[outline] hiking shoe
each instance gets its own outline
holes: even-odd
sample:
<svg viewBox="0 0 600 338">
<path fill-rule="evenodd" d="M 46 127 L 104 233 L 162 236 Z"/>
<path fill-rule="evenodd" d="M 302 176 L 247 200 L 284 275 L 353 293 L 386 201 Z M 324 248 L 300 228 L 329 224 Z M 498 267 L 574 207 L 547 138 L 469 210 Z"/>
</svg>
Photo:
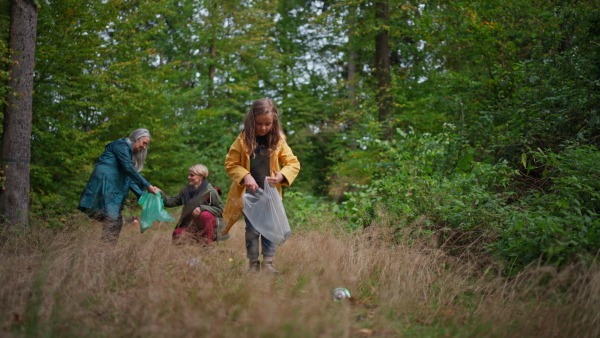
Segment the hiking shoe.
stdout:
<svg viewBox="0 0 600 338">
<path fill-rule="evenodd" d="M 260 272 L 260 263 L 257 259 L 256 261 L 250 261 L 249 263 L 249 267 L 248 271 L 252 273 L 257 274 Z"/>
<path fill-rule="evenodd" d="M 263 270 L 264 270 L 270 273 L 275 275 L 279 274 L 279 271 L 276 270 L 274 266 L 273 262 L 263 262 L 262 267 L 263 265 Z"/>
</svg>

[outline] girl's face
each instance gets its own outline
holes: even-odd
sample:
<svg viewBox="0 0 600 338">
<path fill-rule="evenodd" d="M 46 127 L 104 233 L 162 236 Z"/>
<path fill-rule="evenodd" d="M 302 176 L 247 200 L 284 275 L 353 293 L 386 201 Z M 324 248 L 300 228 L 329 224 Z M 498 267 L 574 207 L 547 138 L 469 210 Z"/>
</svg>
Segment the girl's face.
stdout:
<svg viewBox="0 0 600 338">
<path fill-rule="evenodd" d="M 136 142 L 132 144 L 133 152 L 138 152 L 141 150 L 146 149 L 150 142 L 150 138 L 148 137 L 140 137 Z"/>
<path fill-rule="evenodd" d="M 197 175 L 191 171 L 190 170 L 187 179 L 188 177 L 189 184 L 197 188 L 199 187 L 203 180 L 203 176 L 199 175 Z"/>
<path fill-rule="evenodd" d="M 273 126 L 273 122 L 274 118 L 272 114 L 268 113 L 270 114 L 264 114 L 256 116 L 255 117 L 255 131 L 256 135 L 260 136 L 264 136 L 268 134 L 271 130 Z"/>
</svg>

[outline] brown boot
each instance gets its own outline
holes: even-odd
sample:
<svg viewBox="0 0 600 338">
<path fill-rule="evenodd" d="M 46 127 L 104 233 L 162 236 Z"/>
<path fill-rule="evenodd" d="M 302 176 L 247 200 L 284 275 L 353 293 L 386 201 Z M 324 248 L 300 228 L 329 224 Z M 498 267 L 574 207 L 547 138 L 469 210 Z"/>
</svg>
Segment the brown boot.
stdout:
<svg viewBox="0 0 600 338">
<path fill-rule="evenodd" d="M 263 270 L 275 275 L 279 274 L 279 271 L 276 270 L 272 261 L 268 261 L 262 263 Z"/>
<path fill-rule="evenodd" d="M 257 260 L 250 260 L 249 263 L 249 267 L 248 271 L 251 273 L 258 274 L 260 271 L 260 262 Z"/>
</svg>

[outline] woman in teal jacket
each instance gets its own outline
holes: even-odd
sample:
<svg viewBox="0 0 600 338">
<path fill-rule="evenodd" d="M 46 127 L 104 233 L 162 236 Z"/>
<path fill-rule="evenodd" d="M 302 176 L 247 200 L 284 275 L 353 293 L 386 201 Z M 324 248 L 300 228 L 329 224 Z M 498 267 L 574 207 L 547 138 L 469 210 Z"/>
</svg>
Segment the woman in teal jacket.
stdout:
<svg viewBox="0 0 600 338">
<path fill-rule="evenodd" d="M 102 240 L 115 245 L 123 225 L 122 212 L 129 190 L 133 191 L 139 199 L 144 190 L 155 194 L 161 191 L 152 185 L 138 173 L 143 169 L 147 151 L 147 147 L 151 139 L 149 131 L 143 128 L 134 130 L 128 138 L 122 138 L 108 144 L 98 160 L 95 168 L 82 194 L 78 208 L 91 218 L 104 223 L 102 234 Z"/>
</svg>

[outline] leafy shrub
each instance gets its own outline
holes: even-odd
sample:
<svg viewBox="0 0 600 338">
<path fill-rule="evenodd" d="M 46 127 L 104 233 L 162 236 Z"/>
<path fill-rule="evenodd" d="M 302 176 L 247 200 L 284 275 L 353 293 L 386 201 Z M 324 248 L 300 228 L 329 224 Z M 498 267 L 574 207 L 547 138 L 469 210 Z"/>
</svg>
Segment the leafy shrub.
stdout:
<svg viewBox="0 0 600 338">
<path fill-rule="evenodd" d="M 62 228 L 67 221 L 71 218 L 71 214 L 78 212 L 75 208 L 77 204 L 78 200 L 74 201 L 68 197 L 62 196 L 55 193 L 47 193 L 39 191 L 41 192 L 31 193 L 30 210 L 30 220 L 39 226 L 45 228 L 53 228 L 55 229 Z"/>
<path fill-rule="evenodd" d="M 520 202 L 519 208 L 509 215 L 502 233 L 494 248 L 499 256 L 519 267 L 527 264 L 539 258 L 546 262 L 562 265 L 576 258 L 586 260 L 594 256 L 600 248 L 600 220 L 597 216 L 600 212 L 600 182 L 597 169 L 600 165 L 600 153 L 594 146 L 580 146 L 570 145 L 561 153 L 551 153 L 538 150 L 531 152 L 531 162 L 536 163 L 543 171 L 542 177 L 547 184 L 540 189 L 524 197 Z"/>
<path fill-rule="evenodd" d="M 365 151 L 378 154 L 379 158 L 370 165 L 371 169 L 369 176 L 372 181 L 368 184 L 355 184 L 346 193 L 347 200 L 342 203 L 338 209 L 338 215 L 350 219 L 350 227 L 367 226 L 373 218 L 375 208 L 384 208 L 393 214 L 400 215 L 409 222 L 424 214 L 429 214 L 435 207 L 436 203 L 449 199 L 449 192 L 472 189 L 466 181 L 452 181 L 452 177 L 463 178 L 467 175 L 474 175 L 490 165 L 481 166 L 472 171 L 474 150 L 465 145 L 458 135 L 452 133 L 455 128 L 451 125 L 446 125 L 447 132 L 434 135 L 426 133 L 418 135 L 411 130 L 405 133 L 400 131 L 401 138 L 389 142 L 377 140 L 364 144 Z M 472 181 L 480 181 L 484 185 L 500 178 L 489 176 L 472 177 Z"/>
<path fill-rule="evenodd" d="M 465 145 L 459 148 L 460 139 L 449 133 L 436 135 L 405 133 L 402 139 L 390 142 L 376 141 L 369 143 L 366 149 L 379 151 L 380 160 L 373 166 L 370 183 L 353 185 L 345 194 L 346 200 L 337 207 L 337 215 L 347 220 L 349 229 L 367 227 L 375 220 L 378 210 L 384 210 L 395 219 L 395 226 L 399 229 L 413 223 L 421 227 L 419 233 L 436 233 L 449 250 L 461 255 L 465 250 L 489 253 L 503 260 L 511 273 L 518 271 L 528 264 L 539 259 L 547 263 L 562 265 L 576 258 L 591 258 L 600 247 L 600 182 L 597 169 L 600 165 L 600 152 L 593 146 L 570 146 L 558 153 L 534 151 L 524 155 L 526 172 L 522 173 L 505 161 L 494 163 L 475 162 L 473 149 Z M 522 188 L 516 180 L 527 176 L 527 171 L 532 175 L 542 175 L 543 182 L 538 186 Z M 382 163 L 394 163 L 382 170 Z M 422 219 L 426 222 L 415 222 Z"/>
<path fill-rule="evenodd" d="M 309 194 L 305 194 L 294 190 L 286 190 L 283 202 L 290 225 L 290 226 L 293 231 L 302 230 L 309 230 L 319 228 L 325 216 L 331 208 L 332 202 L 328 201 L 323 197 L 317 197 Z"/>
</svg>

